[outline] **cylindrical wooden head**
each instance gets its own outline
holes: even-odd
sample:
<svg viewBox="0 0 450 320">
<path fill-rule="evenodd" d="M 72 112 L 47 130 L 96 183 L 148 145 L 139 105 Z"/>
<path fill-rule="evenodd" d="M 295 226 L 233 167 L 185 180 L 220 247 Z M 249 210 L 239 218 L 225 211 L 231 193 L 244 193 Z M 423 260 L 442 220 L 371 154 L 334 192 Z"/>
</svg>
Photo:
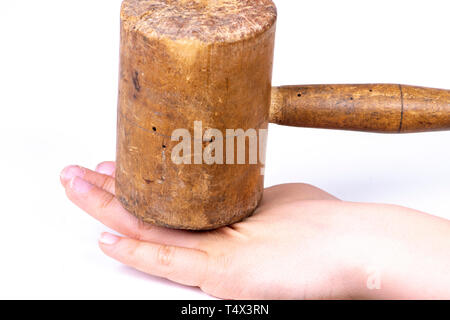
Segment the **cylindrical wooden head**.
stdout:
<svg viewBox="0 0 450 320">
<path fill-rule="evenodd" d="M 267 128 L 269 119 L 273 51 L 275 34 L 276 8 L 271 0 L 125 0 L 122 5 L 120 83 L 119 94 L 116 193 L 124 207 L 145 222 L 179 229 L 202 230 L 212 229 L 235 223 L 252 214 L 261 200 L 263 191 L 263 153 L 257 163 L 253 162 L 251 133 Z M 230 140 L 230 136 L 246 137 L 245 162 L 239 161 L 238 138 Z"/>
</svg>

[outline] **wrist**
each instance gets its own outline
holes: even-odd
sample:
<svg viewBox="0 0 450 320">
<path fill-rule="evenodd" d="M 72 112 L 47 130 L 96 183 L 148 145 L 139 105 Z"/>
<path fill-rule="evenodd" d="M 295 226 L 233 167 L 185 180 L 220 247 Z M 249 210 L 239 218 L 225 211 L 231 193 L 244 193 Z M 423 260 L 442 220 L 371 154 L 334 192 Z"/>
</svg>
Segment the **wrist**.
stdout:
<svg viewBox="0 0 450 320">
<path fill-rule="evenodd" d="M 360 229 L 356 230 L 351 242 L 347 244 L 351 256 L 347 264 L 347 272 L 349 292 L 353 298 L 366 299 L 427 299 L 450 298 L 450 275 L 448 271 L 450 267 L 450 243 L 447 238 L 450 233 L 450 224 L 448 220 L 441 219 L 410 209 L 394 206 L 379 205 L 373 207 L 373 211 L 369 218 L 365 217 L 361 218 L 368 223 L 363 223 Z"/>
</svg>

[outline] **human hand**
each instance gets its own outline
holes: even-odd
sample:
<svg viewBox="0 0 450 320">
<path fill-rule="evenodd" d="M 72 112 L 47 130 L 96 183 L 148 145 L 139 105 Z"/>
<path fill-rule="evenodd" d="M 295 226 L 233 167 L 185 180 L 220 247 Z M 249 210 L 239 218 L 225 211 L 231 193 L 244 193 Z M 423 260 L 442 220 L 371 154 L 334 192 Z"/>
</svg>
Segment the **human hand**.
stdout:
<svg viewBox="0 0 450 320">
<path fill-rule="evenodd" d="M 263 201 L 253 216 L 237 224 L 209 232 L 192 232 L 167 229 L 142 223 L 123 208 L 114 195 L 114 162 L 103 162 L 97 168 L 97 172 L 75 166 L 68 167 L 61 173 L 61 181 L 70 200 L 92 216 L 126 237 L 119 237 L 104 232 L 99 241 L 100 247 L 105 254 L 125 264 L 144 272 L 190 286 L 196 286 L 212 296 L 229 299 L 334 299 L 357 298 L 417 298 L 450 297 L 449 259 L 448 254 L 450 229 L 449 222 L 412 210 L 395 206 L 351 203 L 341 201 L 329 194 L 310 185 L 300 184 L 281 185 L 265 190 Z M 374 276 L 375 288 L 367 285 Z"/>
</svg>

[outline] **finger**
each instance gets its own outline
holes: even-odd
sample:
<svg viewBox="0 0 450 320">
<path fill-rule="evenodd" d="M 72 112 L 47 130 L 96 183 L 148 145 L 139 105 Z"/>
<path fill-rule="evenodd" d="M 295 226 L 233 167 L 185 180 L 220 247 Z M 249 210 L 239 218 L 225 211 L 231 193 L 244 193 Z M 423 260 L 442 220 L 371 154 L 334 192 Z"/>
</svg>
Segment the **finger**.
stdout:
<svg viewBox="0 0 450 320">
<path fill-rule="evenodd" d="M 170 245 L 181 246 L 192 248 L 196 248 L 200 246 L 200 241 L 204 234 L 187 232 L 187 231 L 172 230 L 145 224 L 127 211 L 123 207 L 114 195 L 78 177 L 74 177 L 70 182 L 66 184 L 66 193 L 68 197 L 73 203 L 108 227 L 126 236 L 137 239 L 147 241 L 156 241 Z"/>
<path fill-rule="evenodd" d="M 100 247 L 104 253 L 112 258 L 117 260 L 124 264 L 151 275 L 162 277 L 181 284 L 185 285 L 201 287 L 207 274 L 208 264 L 208 256 L 206 252 L 198 250 L 181 247 L 163 245 L 154 243 L 144 242 L 125 238 L 121 238 L 108 233 L 103 233 L 99 240 Z"/>
<path fill-rule="evenodd" d="M 115 194 L 115 179 L 109 175 L 102 174 L 79 166 L 68 166 L 62 171 L 61 176 L 61 181 L 64 186 L 69 182 L 75 177 L 78 177 L 110 193 Z"/>
<path fill-rule="evenodd" d="M 115 175 L 115 169 L 116 167 L 115 162 L 107 161 L 108 162 L 103 162 L 97 165 L 96 169 L 95 171 L 102 174 L 114 177 Z"/>
</svg>

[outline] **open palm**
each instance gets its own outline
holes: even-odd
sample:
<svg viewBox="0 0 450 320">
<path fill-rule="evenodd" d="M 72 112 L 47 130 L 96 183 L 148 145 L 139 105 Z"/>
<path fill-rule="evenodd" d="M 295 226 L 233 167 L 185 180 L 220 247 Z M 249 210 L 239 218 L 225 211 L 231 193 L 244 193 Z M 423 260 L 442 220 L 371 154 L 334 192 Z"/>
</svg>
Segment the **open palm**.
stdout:
<svg viewBox="0 0 450 320">
<path fill-rule="evenodd" d="M 105 232 L 100 239 L 100 246 L 105 254 L 125 264 L 152 275 L 163 277 L 188 286 L 196 286 L 212 296 L 229 299 L 254 299 L 343 298 L 360 297 L 366 288 L 367 275 L 365 269 L 372 262 L 366 252 L 371 250 L 376 255 L 378 246 L 373 240 L 388 242 L 397 233 L 386 227 L 407 222 L 414 225 L 426 216 L 405 208 L 383 205 L 370 205 L 344 202 L 313 186 L 302 184 L 286 184 L 266 189 L 262 203 L 253 216 L 239 223 L 213 231 L 195 232 L 168 229 L 143 223 L 124 209 L 115 196 L 114 162 L 103 162 L 94 171 L 76 166 L 67 167 L 61 174 L 61 181 L 70 200 L 93 217 L 124 236 L 120 237 Z M 406 233 L 400 230 L 400 236 Z"/>
</svg>

